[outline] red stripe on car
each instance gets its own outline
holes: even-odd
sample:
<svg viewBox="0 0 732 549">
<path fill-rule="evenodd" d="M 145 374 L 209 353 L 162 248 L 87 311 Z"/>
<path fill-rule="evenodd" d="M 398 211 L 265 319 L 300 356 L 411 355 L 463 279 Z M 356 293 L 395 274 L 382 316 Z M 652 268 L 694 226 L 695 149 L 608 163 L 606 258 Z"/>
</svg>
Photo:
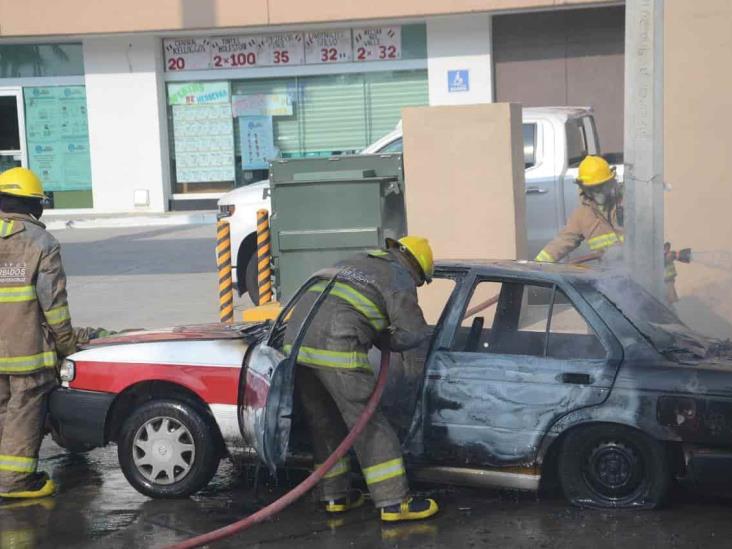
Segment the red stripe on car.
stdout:
<svg viewBox="0 0 732 549">
<path fill-rule="evenodd" d="M 70 387 L 75 389 L 111 393 L 117 394 L 134 385 L 142 382 L 161 381 L 173 383 L 184 387 L 195 393 L 208 404 L 237 404 L 238 385 L 241 368 L 233 367 L 177 365 L 142 363 L 76 361 L 76 376 Z"/>
</svg>

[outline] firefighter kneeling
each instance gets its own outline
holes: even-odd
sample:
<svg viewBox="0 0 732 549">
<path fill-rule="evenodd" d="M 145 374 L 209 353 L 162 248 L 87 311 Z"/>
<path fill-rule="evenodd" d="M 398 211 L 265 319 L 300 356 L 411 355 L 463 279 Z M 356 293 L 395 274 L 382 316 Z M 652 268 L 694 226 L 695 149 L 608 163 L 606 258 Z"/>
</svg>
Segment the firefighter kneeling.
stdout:
<svg viewBox="0 0 732 549">
<path fill-rule="evenodd" d="M 341 442 L 363 411 L 375 385 L 375 378 L 366 355 L 373 344 L 384 350 L 402 351 L 416 347 L 430 337 L 430 331 L 418 304 L 416 287 L 431 281 L 433 269 L 432 249 L 425 238 L 407 236 L 398 241 L 387 240 L 387 248 L 357 255 L 336 265 L 337 281 L 315 316 L 298 351 L 297 388 L 302 400 L 306 420 L 311 436 L 316 463 L 323 463 Z M 409 490 L 399 440 L 384 415 L 377 410 L 354 447 L 375 506 L 381 510 L 381 520 L 388 522 L 426 518 L 438 512 L 438 505 L 433 499 L 409 498 Z M 360 506 L 365 498 L 350 486 L 350 460 L 344 457 L 329 471 L 318 488 L 327 512 L 338 513 Z M 327 283 L 323 282 L 311 288 L 295 307 L 285 335 L 285 352 L 290 349 L 304 318 Z"/>
</svg>

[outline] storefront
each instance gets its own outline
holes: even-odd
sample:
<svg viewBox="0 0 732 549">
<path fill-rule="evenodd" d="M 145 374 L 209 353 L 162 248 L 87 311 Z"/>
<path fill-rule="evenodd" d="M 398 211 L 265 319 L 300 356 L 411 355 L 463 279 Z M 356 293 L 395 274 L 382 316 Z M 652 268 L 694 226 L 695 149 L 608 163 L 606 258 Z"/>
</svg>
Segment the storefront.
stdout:
<svg viewBox="0 0 732 549">
<path fill-rule="evenodd" d="M 174 210 L 200 206 L 204 200 L 214 200 L 219 193 L 266 178 L 268 162 L 275 157 L 288 158 L 356 153 L 394 128 L 399 121 L 401 107 L 427 104 L 429 100 L 426 64 L 426 30 L 423 24 L 311 31 L 164 40 L 172 204 Z M 195 73 L 199 78 L 186 78 Z"/>
<path fill-rule="evenodd" d="M 92 208 L 90 156 L 82 45 L 78 43 L 58 44 L 25 44 L 0 46 L 0 171 L 18 166 L 30 167 L 39 175 L 50 198 L 50 208 Z"/>
</svg>

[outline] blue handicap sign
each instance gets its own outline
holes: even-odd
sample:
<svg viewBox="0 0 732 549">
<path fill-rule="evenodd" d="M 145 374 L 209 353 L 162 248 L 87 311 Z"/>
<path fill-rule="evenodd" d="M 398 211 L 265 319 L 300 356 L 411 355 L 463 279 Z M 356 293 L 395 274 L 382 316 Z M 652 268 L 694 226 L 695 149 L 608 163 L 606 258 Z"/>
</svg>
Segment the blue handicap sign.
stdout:
<svg viewBox="0 0 732 549">
<path fill-rule="evenodd" d="M 469 91 L 469 69 L 462 69 L 460 70 L 448 70 L 448 92 L 460 92 Z"/>
</svg>

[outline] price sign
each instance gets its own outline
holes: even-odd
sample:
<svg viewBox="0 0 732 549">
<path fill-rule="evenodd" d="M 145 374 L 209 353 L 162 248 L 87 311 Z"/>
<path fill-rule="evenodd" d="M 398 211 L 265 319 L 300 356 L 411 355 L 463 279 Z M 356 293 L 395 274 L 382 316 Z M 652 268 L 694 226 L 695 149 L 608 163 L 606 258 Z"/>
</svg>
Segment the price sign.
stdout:
<svg viewBox="0 0 732 549">
<path fill-rule="evenodd" d="M 261 65 L 260 59 L 262 55 L 264 47 L 264 41 L 261 36 L 251 35 L 253 36 L 228 37 L 216 38 L 211 41 L 211 58 L 212 68 L 217 69 L 226 69 L 244 67 L 251 67 Z"/>
<path fill-rule="evenodd" d="M 278 33 L 278 34 L 263 35 L 263 48 L 261 56 L 261 64 L 270 66 L 293 65 L 302 65 L 305 63 L 304 40 L 304 35 L 301 33 Z"/>
<path fill-rule="evenodd" d="M 362 62 L 367 61 L 390 60 L 401 59 L 401 27 L 395 26 L 388 27 L 377 27 L 353 29 L 353 41 L 355 53 L 355 61 Z"/>
<path fill-rule="evenodd" d="M 345 30 L 314 32 L 305 33 L 305 58 L 306 64 L 335 63 L 353 62 L 353 48 L 350 29 Z"/>
<path fill-rule="evenodd" d="M 206 38 L 189 38 L 185 39 L 168 39 L 164 40 L 164 51 L 165 55 L 166 71 L 199 70 L 205 70 L 210 68 L 210 62 L 211 58 L 210 49 L 210 41 Z"/>
</svg>

